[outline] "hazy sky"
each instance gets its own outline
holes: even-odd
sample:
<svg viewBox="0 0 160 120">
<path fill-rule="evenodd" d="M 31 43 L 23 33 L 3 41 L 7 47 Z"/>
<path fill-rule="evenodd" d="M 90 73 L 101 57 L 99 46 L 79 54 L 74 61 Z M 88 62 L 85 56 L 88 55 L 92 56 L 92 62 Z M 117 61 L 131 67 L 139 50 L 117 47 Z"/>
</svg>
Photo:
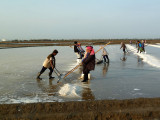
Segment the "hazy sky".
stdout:
<svg viewBox="0 0 160 120">
<path fill-rule="evenodd" d="M 63 39 L 93 39 L 118 38 L 160 38 L 160 0 L 0 0 L 0 39 L 4 38 L 9 39 Z"/>
</svg>

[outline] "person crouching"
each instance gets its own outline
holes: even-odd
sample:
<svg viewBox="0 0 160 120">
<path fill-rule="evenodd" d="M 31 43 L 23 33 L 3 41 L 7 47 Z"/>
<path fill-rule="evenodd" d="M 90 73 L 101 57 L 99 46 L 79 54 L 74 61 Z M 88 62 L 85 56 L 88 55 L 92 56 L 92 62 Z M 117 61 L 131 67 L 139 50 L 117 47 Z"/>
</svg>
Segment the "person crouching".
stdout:
<svg viewBox="0 0 160 120">
<path fill-rule="evenodd" d="M 44 71 L 48 68 L 50 70 L 49 75 L 49 79 L 55 78 L 51 76 L 53 75 L 52 74 L 55 67 L 55 56 L 59 53 L 57 52 L 59 51 L 55 50 L 51 53 L 53 54 L 48 55 L 48 56 L 45 61 L 44 60 L 43 66 L 40 72 L 38 73 L 37 78 L 38 79 L 42 80 L 41 79 L 43 78 L 40 78 L 41 74 L 44 72 L 46 72 Z"/>
<path fill-rule="evenodd" d="M 81 82 L 87 82 L 88 80 L 88 75 L 91 70 L 94 70 L 95 66 L 95 55 L 94 50 L 92 46 L 87 46 L 86 48 L 86 52 L 90 55 L 86 57 L 82 62 L 83 66 L 84 80 Z"/>
</svg>

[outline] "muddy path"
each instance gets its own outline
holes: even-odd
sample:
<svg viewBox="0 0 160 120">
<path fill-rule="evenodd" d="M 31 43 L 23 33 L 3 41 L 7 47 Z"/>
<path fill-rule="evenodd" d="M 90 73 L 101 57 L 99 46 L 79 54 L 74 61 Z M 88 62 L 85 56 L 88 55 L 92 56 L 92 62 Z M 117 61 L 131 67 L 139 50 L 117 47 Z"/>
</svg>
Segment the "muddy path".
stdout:
<svg viewBox="0 0 160 120">
<path fill-rule="evenodd" d="M 71 102 L 66 102 L 42 103 L 22 104 L 12 104 L 0 105 L 0 119 L 3 120 L 154 120 L 152 119 L 159 120 L 160 118 L 160 98 L 138 98 L 140 99 L 120 100 L 109 100 L 91 101 Z"/>
</svg>

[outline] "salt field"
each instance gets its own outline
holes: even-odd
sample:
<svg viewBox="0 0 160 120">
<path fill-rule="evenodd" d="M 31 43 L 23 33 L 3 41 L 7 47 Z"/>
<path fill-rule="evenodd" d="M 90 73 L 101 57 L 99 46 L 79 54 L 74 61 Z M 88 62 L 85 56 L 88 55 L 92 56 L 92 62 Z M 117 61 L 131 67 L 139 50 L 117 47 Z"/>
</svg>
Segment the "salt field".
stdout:
<svg viewBox="0 0 160 120">
<path fill-rule="evenodd" d="M 66 78 L 60 80 L 60 84 L 57 84 L 58 78 L 54 72 L 53 77 L 54 75 L 55 79 L 49 81 L 48 75 L 49 69 L 42 75 L 43 80 L 36 80 L 37 73 L 41 70 L 43 62 L 48 55 L 56 48 L 60 53 L 56 56 L 56 68 L 63 74 L 64 74 L 73 68 L 76 64 L 76 56 L 73 51 L 73 49 L 67 46 L 40 47 L 17 48 L 9 49 L 1 49 L 0 56 L 1 56 L 0 63 L 0 81 L 0 104 L 25 103 L 50 102 L 78 101 L 91 100 L 118 99 L 145 98 L 149 98 L 160 97 L 160 92 L 159 94 L 160 86 L 159 88 L 160 81 L 159 77 L 160 69 L 160 53 L 159 55 L 160 45 L 158 44 L 156 45 L 146 45 L 146 53 L 137 53 L 135 45 L 127 45 L 128 53 L 124 55 L 121 50 L 119 45 L 109 45 L 105 47 L 109 54 L 110 64 L 104 63 L 96 65 L 95 70 L 91 72 L 91 80 L 87 83 L 82 83 L 80 78 L 82 71 L 81 67 L 71 74 Z M 101 51 L 96 54 L 98 60 L 101 56 Z M 94 47 L 95 51 L 99 49 L 98 45 Z"/>
</svg>

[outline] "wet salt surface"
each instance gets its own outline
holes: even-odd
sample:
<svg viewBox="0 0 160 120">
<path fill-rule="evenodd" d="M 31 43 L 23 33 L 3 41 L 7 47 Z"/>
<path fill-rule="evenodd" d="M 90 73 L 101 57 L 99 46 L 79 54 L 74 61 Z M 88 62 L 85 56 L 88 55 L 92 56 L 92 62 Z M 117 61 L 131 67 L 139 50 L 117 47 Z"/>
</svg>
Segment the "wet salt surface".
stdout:
<svg viewBox="0 0 160 120">
<path fill-rule="evenodd" d="M 127 45 L 130 52 L 124 55 L 120 49 L 120 45 L 110 45 L 105 48 L 109 51 L 110 64 L 100 64 L 96 66 L 95 70 L 91 72 L 91 80 L 87 84 L 81 83 L 81 80 L 79 78 L 83 68 L 79 68 L 73 73 L 66 78 L 61 80 L 61 84 L 57 84 L 58 79 L 55 73 L 53 74 L 56 78 L 52 80 L 48 80 L 48 74 L 49 70 L 46 70 L 42 76 L 43 80 L 40 81 L 36 80 L 36 74 L 40 71 L 43 62 L 48 55 L 54 49 L 59 50 L 59 54 L 56 56 L 57 68 L 61 73 L 65 73 L 73 68 L 76 64 L 76 56 L 74 53 L 72 48 L 66 46 L 64 47 L 57 46 L 51 47 L 35 47 L 23 48 L 5 49 L 1 49 L 0 56 L 1 56 L 0 63 L 0 69 L 1 67 L 0 76 L 0 104 L 23 103 L 46 102 L 52 102 L 59 101 L 57 102 L 72 101 L 92 100 L 115 99 L 126 99 L 144 97 L 160 97 L 159 88 L 160 81 L 159 77 L 160 67 L 160 57 L 159 52 L 160 48 L 151 45 L 146 46 L 146 54 L 137 54 L 134 45 L 132 46 Z M 100 58 L 101 52 L 96 54 L 97 58 Z M 94 46 L 96 52 L 99 48 L 99 46 Z"/>
</svg>

